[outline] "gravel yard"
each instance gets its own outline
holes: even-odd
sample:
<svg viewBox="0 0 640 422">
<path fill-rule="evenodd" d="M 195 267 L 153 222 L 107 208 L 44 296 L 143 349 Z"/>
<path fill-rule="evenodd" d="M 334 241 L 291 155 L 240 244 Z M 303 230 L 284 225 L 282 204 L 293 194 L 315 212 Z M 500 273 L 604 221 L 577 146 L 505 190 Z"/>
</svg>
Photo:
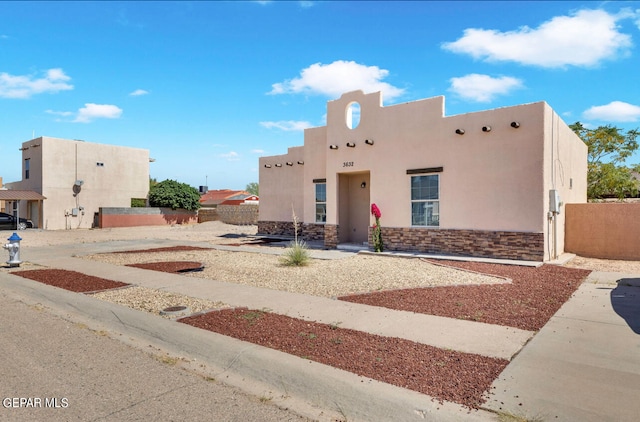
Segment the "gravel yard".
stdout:
<svg viewBox="0 0 640 422">
<path fill-rule="evenodd" d="M 115 253 L 90 255 L 82 258 L 120 265 L 126 265 L 170 261 L 200 261 L 205 267 L 203 271 L 185 274 L 189 277 L 196 277 L 285 291 L 327 297 L 335 297 L 358 293 L 409 288 L 476 284 L 474 285 L 504 283 L 505 279 L 432 264 L 419 259 L 414 259 L 367 255 L 354 255 L 347 258 L 333 260 L 313 259 L 309 265 L 304 267 L 289 267 L 281 265 L 278 256 L 258 253 L 221 251 L 213 249 L 206 251 L 201 250 L 149 253 Z"/>
</svg>

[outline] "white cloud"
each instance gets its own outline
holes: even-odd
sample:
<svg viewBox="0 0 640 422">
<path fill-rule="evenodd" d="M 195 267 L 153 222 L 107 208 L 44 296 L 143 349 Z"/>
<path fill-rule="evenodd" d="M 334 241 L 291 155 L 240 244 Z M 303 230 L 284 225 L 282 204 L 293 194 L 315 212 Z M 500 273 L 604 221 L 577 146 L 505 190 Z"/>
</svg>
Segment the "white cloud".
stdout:
<svg viewBox="0 0 640 422">
<path fill-rule="evenodd" d="M 44 77 L 36 78 L 32 75 L 22 76 L 16 76 L 5 73 L 0 73 L 0 98 L 16 98 L 23 99 L 30 98 L 32 95 L 44 93 L 56 93 L 60 91 L 73 89 L 73 85 L 67 83 L 71 78 L 65 74 L 63 70 L 58 68 L 47 70 Z"/>
<path fill-rule="evenodd" d="M 273 84 L 271 94 L 296 94 L 300 93 L 316 95 L 325 95 L 333 98 L 337 98 L 346 92 L 361 90 L 367 93 L 382 91 L 384 98 L 391 100 L 400 96 L 404 93 L 404 89 L 398 88 L 381 81 L 389 75 L 389 71 L 375 66 L 367 66 L 351 61 L 334 61 L 333 63 L 327 64 L 316 63 L 300 71 L 300 77 Z"/>
<path fill-rule="evenodd" d="M 261 154 L 265 153 L 265 150 L 259 149 L 253 149 L 252 148 L 251 153 L 257 154 Z"/>
<path fill-rule="evenodd" d="M 239 161 L 240 159 L 240 157 L 238 153 L 234 151 L 230 151 L 229 153 L 221 154 L 220 153 L 219 157 L 224 158 L 228 161 Z"/>
<path fill-rule="evenodd" d="M 640 106 L 635 105 L 619 101 L 614 101 L 606 105 L 598 106 L 593 106 L 583 113 L 583 118 L 601 121 L 618 122 L 634 122 L 640 120 Z"/>
<path fill-rule="evenodd" d="M 268 129 L 279 129 L 283 131 L 302 131 L 305 129 L 312 127 L 311 123 L 304 121 L 277 121 L 275 122 L 260 122 L 260 125 Z"/>
<path fill-rule="evenodd" d="M 450 79 L 451 84 L 449 91 L 465 99 L 480 102 L 489 102 L 499 95 L 505 95 L 516 89 L 523 87 L 522 81 L 516 78 L 504 76 L 496 78 L 487 75 L 477 74 L 471 74 L 461 77 L 455 77 Z"/>
<path fill-rule="evenodd" d="M 115 119 L 120 117 L 123 111 L 123 110 L 114 105 L 88 103 L 83 108 L 79 109 L 74 122 L 87 123 L 100 118 Z"/>
<path fill-rule="evenodd" d="M 618 31 L 617 21 L 630 17 L 625 13 L 613 15 L 601 10 L 581 10 L 570 16 L 558 16 L 553 18 L 534 29 L 525 26 L 513 31 L 504 32 L 474 28 L 466 29 L 463 36 L 454 42 L 444 43 L 442 48 L 451 52 L 470 55 L 475 59 L 483 59 L 489 61 L 510 61 L 525 65 L 530 65 L 551 68 L 570 66 L 593 66 L 606 59 L 610 59 L 626 54 L 632 45 L 631 37 Z"/>
<path fill-rule="evenodd" d="M 149 94 L 149 92 L 143 89 L 136 89 L 136 90 L 130 93 L 129 95 L 132 96 L 141 96 Z"/>
<path fill-rule="evenodd" d="M 76 113 L 70 112 L 59 111 L 49 110 L 44 111 L 49 114 L 65 117 L 69 117 L 74 115 Z M 62 121 L 62 119 L 56 119 L 56 121 Z"/>
</svg>

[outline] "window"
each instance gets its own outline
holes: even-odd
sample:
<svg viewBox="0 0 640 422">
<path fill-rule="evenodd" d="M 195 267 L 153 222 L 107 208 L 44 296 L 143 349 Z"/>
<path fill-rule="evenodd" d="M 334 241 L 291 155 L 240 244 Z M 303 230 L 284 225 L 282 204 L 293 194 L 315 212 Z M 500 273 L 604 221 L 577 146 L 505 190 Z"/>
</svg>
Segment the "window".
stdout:
<svg viewBox="0 0 640 422">
<path fill-rule="evenodd" d="M 326 223 L 326 183 L 315 183 L 315 204 L 316 202 L 315 221 L 318 223 Z"/>
<path fill-rule="evenodd" d="M 352 102 L 347 106 L 346 113 L 346 124 L 349 129 L 354 129 L 358 127 L 360 122 L 361 111 L 360 104 L 356 102 Z"/>
<path fill-rule="evenodd" d="M 25 160 L 25 179 L 29 179 L 30 173 L 30 159 L 28 158 L 26 159 Z"/>
<path fill-rule="evenodd" d="M 414 226 L 439 226 L 439 175 L 433 175 L 411 176 L 411 224 Z"/>
</svg>

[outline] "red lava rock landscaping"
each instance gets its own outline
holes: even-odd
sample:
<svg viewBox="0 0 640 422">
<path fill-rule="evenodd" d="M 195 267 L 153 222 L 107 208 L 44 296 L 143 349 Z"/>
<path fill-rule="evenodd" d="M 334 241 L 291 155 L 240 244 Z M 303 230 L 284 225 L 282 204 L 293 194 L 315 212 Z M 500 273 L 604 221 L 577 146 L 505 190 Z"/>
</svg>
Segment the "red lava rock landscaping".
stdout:
<svg viewBox="0 0 640 422">
<path fill-rule="evenodd" d="M 403 339 L 380 336 L 320 323 L 306 321 L 263 311 L 241 308 L 216 311 L 177 320 L 182 323 L 281 351 L 315 361 L 387 383 L 426 394 L 438 400 L 455 402 L 476 409 L 483 401 L 482 396 L 509 362 L 506 360 L 441 349 Z"/>
<path fill-rule="evenodd" d="M 531 331 L 540 330 L 547 322 L 571 296 L 591 271 L 545 264 L 537 268 L 512 265 L 454 261 L 428 261 L 436 264 L 471 270 L 478 272 L 510 278 L 513 283 L 476 286 L 456 286 L 421 288 L 376 292 L 340 297 L 340 300 L 393 309 L 460 319 L 464 319 L 518 328 Z"/>
<path fill-rule="evenodd" d="M 85 293 L 111 289 L 129 286 L 129 284 L 88 275 L 78 272 L 59 269 L 42 269 L 38 270 L 28 270 L 11 272 L 11 274 L 16 275 L 39 282 L 71 291 Z"/>
<path fill-rule="evenodd" d="M 202 263 L 198 262 L 190 261 L 163 261 L 161 262 L 144 263 L 134 264 L 128 264 L 127 266 L 163 272 L 174 273 L 182 273 L 192 271 L 197 271 L 202 269 L 203 267 Z"/>
<path fill-rule="evenodd" d="M 179 322 L 277 350 L 431 396 L 437 400 L 454 402 L 472 408 L 478 408 L 493 382 L 508 364 L 507 360 L 441 349 L 403 339 L 380 336 L 330 325 L 306 321 L 272 313 L 241 308 L 223 310 L 182 318 Z M 509 326 L 532 331 L 538 331 L 574 292 L 591 271 L 550 265 L 544 265 L 538 268 L 470 262 L 446 261 L 429 261 L 439 264 L 510 278 L 512 283 L 495 285 L 435 287 L 386 291 L 343 297 L 339 299 L 369 305 Z M 126 286 L 127 284 L 64 270 L 46 269 L 13 272 L 13 274 L 77 292 L 89 292 Z M 174 273 L 203 266 L 198 262 L 177 261 L 130 265 L 136 267 Z M 146 250 L 151 253 L 191 249 L 171 247 Z"/>
</svg>

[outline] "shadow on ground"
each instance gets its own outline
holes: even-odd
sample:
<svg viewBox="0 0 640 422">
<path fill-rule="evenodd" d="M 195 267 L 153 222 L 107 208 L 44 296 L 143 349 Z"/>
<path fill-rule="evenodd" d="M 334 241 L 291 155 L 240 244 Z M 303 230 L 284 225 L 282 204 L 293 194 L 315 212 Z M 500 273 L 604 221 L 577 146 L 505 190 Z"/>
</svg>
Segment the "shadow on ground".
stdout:
<svg viewBox="0 0 640 422">
<path fill-rule="evenodd" d="M 624 319 L 628 325 L 636 334 L 640 334 L 640 278 L 623 278 L 618 281 L 618 286 L 611 291 L 610 297 L 612 306 L 616 313 Z"/>
</svg>

